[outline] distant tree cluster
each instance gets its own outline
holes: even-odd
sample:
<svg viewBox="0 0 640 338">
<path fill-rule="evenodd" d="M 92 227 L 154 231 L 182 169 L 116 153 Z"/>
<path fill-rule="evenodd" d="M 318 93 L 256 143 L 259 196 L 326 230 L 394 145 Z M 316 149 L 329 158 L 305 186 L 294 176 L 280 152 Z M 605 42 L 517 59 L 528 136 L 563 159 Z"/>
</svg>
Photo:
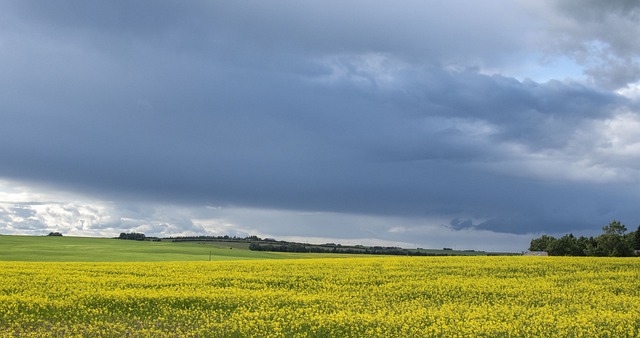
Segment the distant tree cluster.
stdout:
<svg viewBox="0 0 640 338">
<path fill-rule="evenodd" d="M 120 233 L 118 239 L 131 240 L 143 241 L 147 238 L 146 237 L 143 233 L 137 233 L 133 232 L 131 233 Z"/>
<path fill-rule="evenodd" d="M 63 234 L 59 232 L 51 232 L 46 236 L 63 236 Z"/>
<path fill-rule="evenodd" d="M 627 257 L 637 255 L 638 250 L 640 250 L 640 225 L 636 231 L 627 233 L 627 227 L 614 219 L 610 224 L 603 227 L 604 232 L 601 236 L 587 238 L 582 236 L 577 238 L 572 234 L 568 234 L 558 238 L 548 235 L 544 235 L 531 241 L 529 251 L 545 251 L 551 256 L 578 256 Z"/>
</svg>

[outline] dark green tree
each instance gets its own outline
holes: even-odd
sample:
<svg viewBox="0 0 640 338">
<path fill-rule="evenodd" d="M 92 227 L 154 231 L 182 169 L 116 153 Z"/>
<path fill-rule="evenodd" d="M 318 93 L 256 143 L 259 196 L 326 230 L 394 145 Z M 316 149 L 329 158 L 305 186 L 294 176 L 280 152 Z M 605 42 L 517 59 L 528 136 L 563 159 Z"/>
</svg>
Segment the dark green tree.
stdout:
<svg viewBox="0 0 640 338">
<path fill-rule="evenodd" d="M 585 252 L 586 257 L 587 256 L 597 257 L 606 256 L 606 252 L 604 252 L 602 248 L 598 246 L 598 243 L 597 238 L 590 237 L 590 241 L 587 244 L 587 246 L 584 252 Z"/>
<path fill-rule="evenodd" d="M 547 250 L 548 254 L 552 256 L 569 256 L 571 252 L 571 247 L 575 239 L 572 235 L 564 235 L 558 239 L 549 243 Z"/>
<path fill-rule="evenodd" d="M 625 225 L 622 224 L 618 221 L 614 220 L 608 225 L 603 227 L 604 234 L 601 235 L 596 238 L 597 246 L 596 253 L 599 255 L 621 257 L 632 256 L 634 253 L 633 248 L 633 244 L 625 234 L 627 230 Z"/>
<path fill-rule="evenodd" d="M 556 240 L 550 243 L 547 249 L 548 254 L 552 256 L 585 256 L 586 242 L 584 236 L 579 239 L 572 234 L 567 234 Z"/>
<path fill-rule="evenodd" d="M 531 240 L 530 244 L 529 251 L 547 251 L 551 243 L 555 242 L 556 240 L 553 236 L 545 235 L 540 236 L 542 237 L 536 238 Z"/>
<path fill-rule="evenodd" d="M 577 241 L 578 245 L 578 247 L 581 253 L 580 256 L 587 256 L 587 252 L 586 252 L 590 244 L 596 245 L 596 243 L 592 236 L 588 238 L 583 236 L 580 236 Z"/>
<path fill-rule="evenodd" d="M 637 230 L 635 231 L 634 236 L 634 241 L 633 239 L 634 245 L 634 250 L 640 250 L 640 225 L 639 225 Z"/>
<path fill-rule="evenodd" d="M 607 234 L 619 236 L 623 236 L 627 230 L 626 226 L 622 224 L 621 223 L 621 222 L 614 219 L 610 224 L 603 227 L 604 234 Z"/>
</svg>

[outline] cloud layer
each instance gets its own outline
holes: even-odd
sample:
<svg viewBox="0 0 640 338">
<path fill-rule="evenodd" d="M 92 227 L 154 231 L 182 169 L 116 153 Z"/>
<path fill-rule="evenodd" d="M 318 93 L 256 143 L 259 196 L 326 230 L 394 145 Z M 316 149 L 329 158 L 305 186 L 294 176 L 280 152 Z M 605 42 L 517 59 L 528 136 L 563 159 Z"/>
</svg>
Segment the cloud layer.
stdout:
<svg viewBox="0 0 640 338">
<path fill-rule="evenodd" d="M 86 204 L 73 204 L 54 194 L 46 213 L 38 204 L 17 203 L 13 194 L 0 210 L 0 221 L 8 232 L 22 227 L 28 231 L 63 223 L 80 234 L 77 221 L 111 233 L 124 229 L 141 229 L 151 233 L 256 233 L 325 238 L 370 238 L 421 245 L 452 231 L 462 238 L 492 234 L 497 238 L 544 232 L 595 231 L 615 217 L 636 223 L 640 161 L 638 70 L 638 6 L 631 2 L 566 2 L 500 1 L 489 4 L 470 1 L 439 3 L 409 1 L 402 6 L 378 2 L 325 2 L 318 4 L 289 1 L 227 3 L 207 2 L 95 2 L 69 1 L 53 4 L 19 1 L 2 4 L 0 43 L 0 113 L 0 177 L 5 178 L 5 190 L 22 181 L 50 194 L 59 189 L 90 197 Z M 574 70 L 552 65 L 563 57 L 584 70 L 584 76 L 573 78 Z M 537 78 L 547 65 L 556 75 L 552 80 Z"/>
</svg>

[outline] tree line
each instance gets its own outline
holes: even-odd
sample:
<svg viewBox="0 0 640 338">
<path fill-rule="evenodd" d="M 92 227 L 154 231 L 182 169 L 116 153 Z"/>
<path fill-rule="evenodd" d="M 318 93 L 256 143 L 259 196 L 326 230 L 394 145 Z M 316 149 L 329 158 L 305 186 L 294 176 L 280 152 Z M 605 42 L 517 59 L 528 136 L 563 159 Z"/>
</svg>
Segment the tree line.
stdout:
<svg viewBox="0 0 640 338">
<path fill-rule="evenodd" d="M 222 241 L 239 242 L 264 241 L 276 241 L 270 238 L 263 239 L 257 236 L 253 235 L 244 237 L 230 236 L 227 235 L 221 236 L 197 235 L 199 236 L 185 236 L 167 237 L 163 238 L 175 242 L 218 242 Z"/>
<path fill-rule="evenodd" d="M 250 244 L 249 249 L 253 251 L 287 252 L 304 253 L 329 253 L 352 254 L 388 255 L 419 256 L 449 256 L 454 254 L 444 253 L 425 252 L 418 250 L 412 250 L 395 247 L 386 247 L 378 246 L 368 247 L 362 246 L 356 247 L 352 247 L 337 245 L 330 243 L 322 245 L 311 245 L 289 242 L 280 242 L 272 244 L 258 243 L 254 242 Z"/>
<path fill-rule="evenodd" d="M 640 250 L 640 225 L 636 231 L 628 232 L 626 226 L 619 221 L 615 220 L 602 228 L 604 233 L 596 237 L 576 237 L 572 234 L 566 234 L 559 238 L 547 235 L 531 240 L 529 251 L 542 251 L 546 252 L 551 256 L 587 256 L 610 257 L 627 257 L 637 255 Z"/>
</svg>

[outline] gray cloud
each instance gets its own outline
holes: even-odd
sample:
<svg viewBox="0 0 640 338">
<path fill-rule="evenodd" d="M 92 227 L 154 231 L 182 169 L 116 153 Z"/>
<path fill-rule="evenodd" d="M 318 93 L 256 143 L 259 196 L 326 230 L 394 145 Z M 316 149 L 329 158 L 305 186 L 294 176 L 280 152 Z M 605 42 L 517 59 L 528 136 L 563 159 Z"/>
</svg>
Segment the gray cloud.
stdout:
<svg viewBox="0 0 640 338">
<path fill-rule="evenodd" d="M 618 61 L 602 64 L 599 54 L 586 50 L 587 73 L 601 66 L 616 84 L 632 82 L 613 75 L 611 65 L 620 60 L 634 62 L 637 52 L 632 41 L 624 45 L 624 34 L 613 30 L 593 35 L 606 19 L 590 17 L 595 11 L 569 12 L 570 3 L 542 8 L 555 14 L 543 22 L 509 0 L 490 4 L 456 1 L 445 4 L 410 2 L 405 6 L 351 2 L 298 3 L 289 1 L 236 3 L 117 2 L 101 3 L 67 1 L 51 5 L 17 0 L 3 4 L 0 16 L 6 23 L 0 35 L 0 112 L 0 177 L 62 188 L 113 202 L 107 211 L 64 202 L 41 213 L 62 220 L 68 230 L 114 232 L 125 228 L 162 234 L 234 232 L 305 236 L 355 238 L 369 233 L 402 242 L 435 226 L 452 231 L 488 231 L 522 234 L 549 231 L 597 229 L 614 217 L 634 219 L 640 154 L 632 126 L 639 122 L 637 101 L 601 87 L 570 80 L 541 82 L 517 79 L 499 72 L 530 59 L 541 24 L 551 32 L 563 30 L 563 40 L 553 40 L 554 48 L 581 61 L 578 51 L 593 41 L 604 41 Z M 560 17 L 567 16 L 593 24 L 589 34 L 559 25 Z M 202 204 L 245 211 L 248 215 L 202 212 Z M 34 213 L 35 205 L 16 204 L 18 209 L 6 209 L 2 216 Z M 269 223 L 249 215 L 251 209 L 272 211 Z M 352 225 L 363 219 L 355 216 L 380 217 L 380 225 Z M 320 213 L 321 218 L 295 217 L 275 211 Z M 630 22 L 638 18 L 612 10 L 606 12 Z M 166 214 L 153 204 L 174 206 Z M 387 225 L 386 220 L 399 220 L 399 226 Z M 52 223 L 42 220 L 34 228 Z"/>
<path fill-rule="evenodd" d="M 640 34 L 640 6 L 636 1 L 620 0 L 603 2 L 594 0 L 584 1 L 576 1 L 568 0 L 549 2 L 550 7 L 540 12 L 543 19 L 547 20 L 549 33 L 548 48 L 553 51 L 566 54 L 585 66 L 585 72 L 594 82 L 609 88 L 620 88 L 640 80 L 640 42 L 634 37 Z"/>
</svg>

